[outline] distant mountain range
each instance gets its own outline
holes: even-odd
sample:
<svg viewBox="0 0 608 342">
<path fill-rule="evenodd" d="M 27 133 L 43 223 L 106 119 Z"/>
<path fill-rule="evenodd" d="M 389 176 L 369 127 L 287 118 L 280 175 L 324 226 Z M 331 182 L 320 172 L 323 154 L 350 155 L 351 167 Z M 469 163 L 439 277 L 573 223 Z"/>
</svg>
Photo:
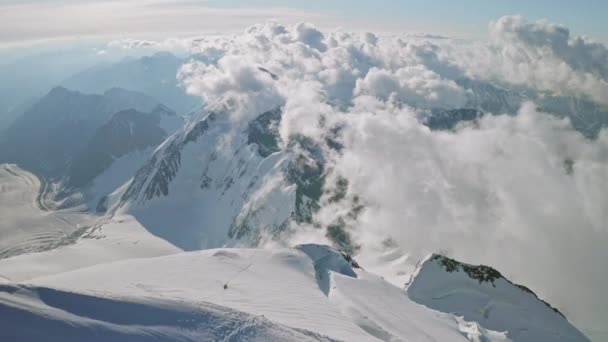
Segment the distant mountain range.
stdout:
<svg viewBox="0 0 608 342">
<path fill-rule="evenodd" d="M 64 87 L 86 93 L 102 93 L 108 89 L 118 87 L 143 93 L 166 105 L 177 113 L 182 114 L 195 109 L 201 104 L 200 98 L 189 95 L 178 85 L 177 75 L 179 68 L 188 60 L 179 58 L 169 52 L 160 52 L 153 55 L 134 59 L 128 58 L 116 63 L 101 65 L 96 66 L 76 74 L 61 83 Z"/>
</svg>

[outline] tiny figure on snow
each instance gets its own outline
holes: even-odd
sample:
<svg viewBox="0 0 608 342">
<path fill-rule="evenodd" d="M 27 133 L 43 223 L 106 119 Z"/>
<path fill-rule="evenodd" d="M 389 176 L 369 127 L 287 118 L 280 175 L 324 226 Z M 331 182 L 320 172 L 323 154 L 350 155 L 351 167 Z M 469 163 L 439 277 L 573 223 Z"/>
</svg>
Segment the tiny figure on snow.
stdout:
<svg viewBox="0 0 608 342">
<path fill-rule="evenodd" d="M 228 288 L 228 284 L 226 282 L 223 287 L 224 291 L 225 290 Z"/>
</svg>

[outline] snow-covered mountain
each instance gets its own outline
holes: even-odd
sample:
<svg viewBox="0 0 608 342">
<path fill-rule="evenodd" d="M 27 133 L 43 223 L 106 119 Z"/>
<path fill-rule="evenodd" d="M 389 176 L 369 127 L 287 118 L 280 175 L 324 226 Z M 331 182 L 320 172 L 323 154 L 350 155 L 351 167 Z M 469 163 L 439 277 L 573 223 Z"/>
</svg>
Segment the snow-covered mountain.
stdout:
<svg viewBox="0 0 608 342">
<path fill-rule="evenodd" d="M 483 288 L 460 272 L 450 273 L 433 261 L 424 263 L 407 292 L 364 270 L 350 258 L 330 247 L 310 244 L 288 249 L 215 249 L 151 258 L 126 260 L 13 283 L 7 280 L 0 287 L 0 312 L 9 329 L 0 329 L 0 337 L 8 340 L 31 341 L 44 337 L 50 341 L 82 340 L 105 341 L 223 341 L 514 341 L 587 341 L 584 337 L 562 317 L 532 295 L 501 278 L 494 280 L 496 285 Z M 426 297 L 432 291 L 443 289 L 442 296 Z M 469 319 L 474 313 L 478 321 Z"/>
<path fill-rule="evenodd" d="M 114 114 L 119 111 L 132 108 L 144 112 L 149 112 L 159 105 L 157 101 L 143 94 L 116 88 L 108 90 L 101 95 L 80 93 L 60 87 L 56 87 L 18 118 L 0 138 L 0 161 L 18 164 L 48 177 L 56 177 L 61 176 L 68 163 L 79 151 L 82 147 L 83 142 L 87 141 L 94 135 L 96 130 Z"/>
<path fill-rule="evenodd" d="M 153 233 L 187 250 L 221 246 L 231 240 L 241 240 L 248 244 L 254 243 L 265 234 L 280 233 L 291 218 L 298 221 L 310 220 L 312 211 L 321 193 L 323 169 L 321 154 L 312 141 L 296 137 L 286 145 L 279 141 L 277 127 L 282 112 L 277 109 L 263 113 L 245 127 L 236 129 L 227 112 L 215 111 L 203 115 L 202 119 L 190 123 L 162 144 L 131 181 L 114 194 L 113 211 L 132 214 Z"/>
<path fill-rule="evenodd" d="M 200 99 L 187 94 L 179 85 L 176 76 L 179 69 L 187 60 L 178 57 L 168 52 L 159 52 L 152 55 L 139 58 L 126 58 L 118 62 L 98 65 L 78 73 L 69 78 L 61 83 L 66 88 L 88 93 L 102 93 L 108 89 L 116 87 L 141 92 L 154 98 L 180 114 L 184 114 L 200 105 Z"/>
</svg>

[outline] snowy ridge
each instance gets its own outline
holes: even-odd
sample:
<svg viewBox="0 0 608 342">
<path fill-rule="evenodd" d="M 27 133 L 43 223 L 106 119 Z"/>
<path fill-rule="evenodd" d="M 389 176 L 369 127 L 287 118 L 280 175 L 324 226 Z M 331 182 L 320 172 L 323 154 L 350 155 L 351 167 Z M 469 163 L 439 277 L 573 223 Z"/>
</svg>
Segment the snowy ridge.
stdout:
<svg viewBox="0 0 608 342">
<path fill-rule="evenodd" d="M 25 315 L 29 321 L 57 332 L 60 337 L 89 336 L 94 329 L 102 337 L 113 337 L 139 341 L 158 340 L 205 340 L 204 336 L 210 336 L 210 340 L 235 340 L 239 341 L 262 340 L 298 341 L 303 340 L 383 341 L 508 341 L 504 334 L 475 328 L 473 324 L 451 315 L 433 311 L 411 301 L 403 291 L 380 278 L 357 268 L 339 252 L 331 247 L 316 245 L 304 245 L 291 249 L 218 249 L 183 253 L 155 258 L 133 259 L 89 267 L 30 280 L 19 284 L 4 285 L 0 291 L 0 308 L 15 329 L 7 332 L 26 341 L 35 340 L 35 331 L 22 320 Z M 329 283 L 328 293 L 324 291 L 320 274 L 328 275 Z M 221 338 L 228 330 L 235 332 L 233 339 Z M 205 324 L 204 319 L 209 319 L 215 324 Z"/>
<path fill-rule="evenodd" d="M 540 299 L 528 288 L 512 283 L 493 268 L 486 266 L 474 266 L 438 255 L 433 255 L 421 263 L 407 289 L 408 296 L 414 301 L 439 311 L 453 314 L 466 320 L 476 322 L 485 329 L 507 332 L 507 336 L 514 341 L 588 341 L 559 311 Z"/>
</svg>

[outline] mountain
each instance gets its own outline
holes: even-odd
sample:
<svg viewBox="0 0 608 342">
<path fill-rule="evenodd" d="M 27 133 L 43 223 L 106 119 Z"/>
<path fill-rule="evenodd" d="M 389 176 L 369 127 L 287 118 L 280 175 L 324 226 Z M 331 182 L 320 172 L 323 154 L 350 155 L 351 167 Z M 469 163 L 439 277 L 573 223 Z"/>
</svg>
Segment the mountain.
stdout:
<svg viewBox="0 0 608 342">
<path fill-rule="evenodd" d="M 131 181 L 111 195 L 108 205 L 112 212 L 132 215 L 152 233 L 186 250 L 192 250 L 222 246 L 228 243 L 249 244 L 255 245 L 261 240 L 285 233 L 291 223 L 312 222 L 313 213 L 318 209 L 325 179 L 325 158 L 319 145 L 311 139 L 300 136 L 293 136 L 286 142 L 282 142 L 277 129 L 283 112 L 278 108 L 261 114 L 243 127 L 236 126 L 226 110 L 204 111 L 198 114 L 202 119 L 192 121 L 162 144 L 153 155 L 137 172 Z M 336 225 L 334 230 L 338 236 L 342 228 Z"/>
<path fill-rule="evenodd" d="M 555 114 L 560 117 L 564 117 L 569 118 L 574 128 L 590 139 L 595 139 L 602 128 L 608 127 L 608 107 L 599 105 L 588 100 L 573 97 L 557 96 L 544 96 L 537 101 L 539 110 Z"/>
<path fill-rule="evenodd" d="M 163 143 L 139 170 L 131 181 L 113 195 L 114 199 L 108 206 L 118 213 L 127 213 L 132 215 L 154 234 L 186 250 L 221 246 L 233 239 L 255 242 L 262 232 L 278 232 L 292 216 L 305 215 L 305 203 L 309 203 L 297 179 L 290 179 L 312 159 L 303 142 L 295 141 L 281 150 L 276 126 L 281 115 L 280 109 L 276 109 L 262 114 L 245 127 L 236 127 L 226 111 L 201 112 L 202 119 L 191 122 Z"/>
<path fill-rule="evenodd" d="M 0 311 L 10 329 L 0 329 L 2 340 L 34 341 L 40 339 L 42 331 L 48 341 L 82 340 L 103 341 L 199 341 L 203 340 L 260 341 L 555 341 L 587 341 L 582 335 L 564 319 L 529 293 L 498 279 L 489 298 L 483 297 L 476 280 L 467 282 L 464 275 L 449 271 L 432 262 L 423 264 L 407 292 L 364 270 L 348 256 L 330 247 L 321 245 L 307 244 L 289 248 L 265 249 L 215 249 L 108 263 L 14 283 L 9 280 L 0 280 Z M 461 311 L 452 312 L 437 311 L 415 302 L 421 298 L 442 303 L 456 303 Z M 448 291 L 428 299 L 416 290 L 428 288 L 435 290 L 443 287 Z M 490 315 L 477 321 L 469 320 L 466 315 L 481 310 L 486 302 L 490 304 L 479 315 Z M 498 305 L 517 295 L 512 307 Z M 501 310 L 524 315 L 500 317 Z M 503 330 L 490 330 L 485 324 L 497 326 Z M 518 311 L 518 307 L 535 310 L 530 312 Z"/>
<path fill-rule="evenodd" d="M 496 114 L 515 114 L 519 109 L 522 103 L 527 98 L 523 94 L 504 88 L 499 87 L 490 83 L 466 78 L 456 79 L 456 83 L 467 91 L 468 99 L 467 98 L 466 108 L 473 108 L 484 112 Z"/>
<path fill-rule="evenodd" d="M 435 310 L 455 315 L 466 321 L 476 322 L 484 328 L 496 331 L 506 331 L 508 337 L 514 341 L 587 341 L 588 339 L 569 322 L 562 313 L 537 297 L 532 291 L 524 286 L 512 283 L 496 270 L 487 266 L 473 266 L 439 255 L 432 255 L 420 264 L 407 288 L 408 296 L 414 301 Z"/>
<path fill-rule="evenodd" d="M 3 113 L 0 113 L 0 135 L 2 135 L 5 130 L 21 115 L 34 105 L 39 99 L 33 98 L 29 98 L 20 104 L 15 106 L 8 109 Z"/>
<path fill-rule="evenodd" d="M 69 90 L 62 87 L 56 87 L 19 117 L 0 138 L 0 162 L 16 163 L 30 170 L 48 177 L 55 178 L 62 175 L 68 163 L 79 151 L 82 147 L 83 142 L 87 142 L 95 133 L 95 130 L 108 120 L 114 114 L 119 111 L 132 108 L 145 112 L 153 110 L 159 103 L 155 100 L 143 94 L 116 88 L 110 89 L 101 95 L 85 94 Z"/>
<path fill-rule="evenodd" d="M 535 92 L 529 89 L 522 91 L 517 91 L 495 85 L 491 83 L 463 78 L 455 82 L 467 91 L 468 101 L 463 108 L 443 109 L 436 109 L 425 112 L 421 119 L 424 124 L 435 130 L 442 130 L 453 129 L 459 122 L 474 121 L 487 113 L 497 115 L 503 114 L 516 115 L 524 101 L 533 101 L 537 106 L 539 111 L 549 113 L 561 118 L 568 118 L 575 129 L 589 139 L 595 139 L 602 128 L 608 127 L 608 108 L 587 99 Z"/>
<path fill-rule="evenodd" d="M 102 93 L 108 89 L 116 87 L 144 93 L 156 99 L 181 115 L 200 106 L 200 99 L 189 95 L 179 85 L 177 79 L 178 70 L 187 60 L 179 58 L 168 52 L 159 52 L 153 55 L 136 58 L 127 58 L 115 63 L 99 65 L 78 73 L 72 76 L 61 83 L 66 88 L 88 93 Z"/>
<path fill-rule="evenodd" d="M 165 139 L 184 124 L 183 118 L 179 116 L 163 105 L 159 105 L 149 113 L 145 113 L 132 109 L 123 110 L 113 115 L 108 122 L 99 127 L 86 145 L 74 158 L 70 163 L 63 181 L 60 185 L 61 191 L 55 195 L 55 201 L 69 202 L 62 206 L 75 205 L 74 201 L 79 198 L 75 194 L 84 196 L 89 208 L 99 211 L 106 211 L 102 199 L 111 192 L 131 178 L 137 169 Z M 71 197 L 72 203 L 66 200 L 67 196 Z"/>
</svg>

